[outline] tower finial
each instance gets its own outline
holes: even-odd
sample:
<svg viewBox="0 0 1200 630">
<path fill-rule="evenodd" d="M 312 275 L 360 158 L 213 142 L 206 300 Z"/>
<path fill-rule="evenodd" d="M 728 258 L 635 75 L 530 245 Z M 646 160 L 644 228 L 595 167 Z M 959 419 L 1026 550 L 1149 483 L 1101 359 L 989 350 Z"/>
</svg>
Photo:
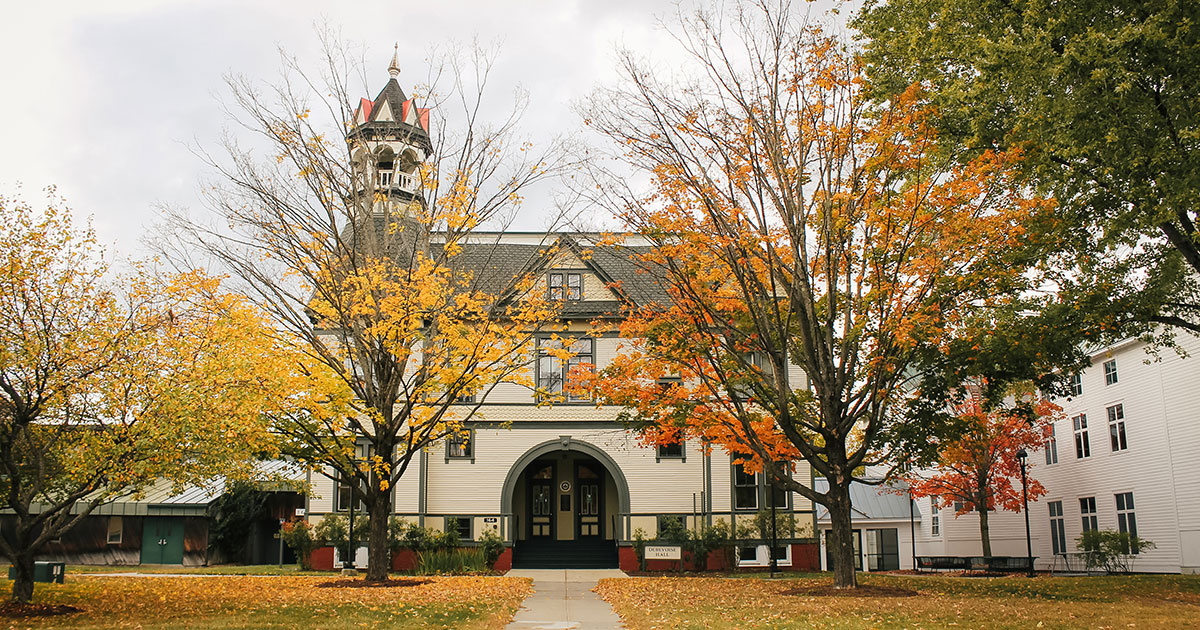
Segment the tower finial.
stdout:
<svg viewBox="0 0 1200 630">
<path fill-rule="evenodd" d="M 398 63 L 398 41 L 395 45 L 395 49 L 393 57 L 390 64 L 388 68 L 389 75 L 393 78 L 399 77 L 400 69 Z"/>
</svg>

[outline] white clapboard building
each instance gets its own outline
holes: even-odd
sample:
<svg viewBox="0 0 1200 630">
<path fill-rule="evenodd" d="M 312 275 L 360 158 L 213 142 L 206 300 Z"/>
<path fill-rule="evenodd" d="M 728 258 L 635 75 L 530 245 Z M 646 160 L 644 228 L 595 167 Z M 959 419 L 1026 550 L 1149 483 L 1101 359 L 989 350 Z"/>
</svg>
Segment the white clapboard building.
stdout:
<svg viewBox="0 0 1200 630">
<path fill-rule="evenodd" d="M 709 453 L 693 442 L 658 448 L 642 446 L 617 420 L 618 408 L 599 408 L 590 400 L 570 400 L 539 407 L 533 389 L 504 383 L 485 393 L 478 416 L 469 422 L 470 437 L 428 448 L 395 486 L 394 514 L 427 527 L 457 530 L 468 544 L 490 528 L 515 547 L 513 559 L 517 565 L 553 560 L 568 566 L 617 564 L 619 546 L 622 565 L 629 565 L 628 543 L 639 528 L 653 539 L 666 518 L 680 518 L 690 527 L 716 520 L 751 519 L 772 496 L 761 475 L 747 474 L 719 449 Z M 458 259 L 471 266 L 477 281 L 490 279 L 502 286 L 531 269 L 541 274 L 545 289 L 564 301 L 561 324 L 579 336 L 574 363 L 591 363 L 601 370 L 621 351 L 623 341 L 614 333 L 585 336 L 595 319 L 617 321 L 625 307 L 664 297 L 662 289 L 631 260 L 629 242 L 620 249 L 597 245 L 595 234 L 507 233 L 475 234 Z M 394 76 L 374 100 L 362 99 L 353 133 L 366 141 L 380 191 L 403 200 L 419 196 L 414 170 L 430 151 L 428 116 L 405 95 Z M 793 551 L 816 558 L 812 506 L 806 499 L 792 495 L 777 497 L 778 509 L 795 512 L 800 524 L 798 544 L 787 546 L 782 563 L 791 563 Z M 316 475 L 306 511 L 310 522 L 349 510 L 347 489 Z M 544 391 L 560 391 L 569 366 L 531 346 L 529 373 Z M 744 549 L 740 562 L 749 565 L 768 563 L 766 550 Z M 799 479 L 812 479 L 809 467 L 802 463 L 794 473 Z M 463 401 L 464 408 L 479 401 Z"/>
</svg>

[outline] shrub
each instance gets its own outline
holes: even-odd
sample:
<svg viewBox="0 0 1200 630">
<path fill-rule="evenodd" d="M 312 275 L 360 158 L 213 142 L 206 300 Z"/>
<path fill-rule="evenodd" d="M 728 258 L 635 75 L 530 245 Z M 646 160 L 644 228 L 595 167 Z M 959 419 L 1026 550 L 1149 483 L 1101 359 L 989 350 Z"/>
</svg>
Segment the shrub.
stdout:
<svg viewBox="0 0 1200 630">
<path fill-rule="evenodd" d="M 701 527 L 698 533 L 692 536 L 686 548 L 690 551 L 696 570 L 705 570 L 707 566 L 707 560 L 709 555 L 714 552 L 722 552 L 723 557 L 729 560 L 729 553 L 733 548 L 733 542 L 730 535 L 730 528 L 726 522 L 718 520 L 711 525 Z"/>
<path fill-rule="evenodd" d="M 492 569 L 502 553 L 504 549 L 504 542 L 495 531 L 488 529 L 483 532 L 479 538 L 479 548 L 483 555 L 486 567 Z"/>
<path fill-rule="evenodd" d="M 283 540 L 296 554 L 301 568 L 305 570 L 312 570 L 311 558 L 313 551 L 323 545 L 315 534 L 314 528 L 305 521 L 299 520 L 283 524 L 281 528 L 281 536 Z"/>
<path fill-rule="evenodd" d="M 389 520 L 388 541 L 390 551 L 398 551 L 404 549 L 409 549 L 417 553 L 454 548 L 460 544 L 460 539 L 457 531 L 443 532 L 432 528 L 422 527 L 415 523 L 407 522 L 397 517 L 393 517 Z"/>
<path fill-rule="evenodd" d="M 634 530 L 632 546 L 638 561 L 639 570 L 644 571 L 646 570 L 645 548 L 647 543 L 646 533 L 641 527 Z"/>
<path fill-rule="evenodd" d="M 1137 554 L 1155 547 L 1153 542 L 1122 532 L 1111 530 L 1090 530 L 1082 533 L 1077 540 L 1078 546 L 1085 554 L 1088 569 L 1102 569 L 1108 573 L 1128 573 Z"/>
<path fill-rule="evenodd" d="M 349 519 L 337 514 L 325 516 L 314 529 L 315 536 L 321 545 L 331 545 L 336 548 L 341 558 L 346 559 L 351 558 L 349 534 Z M 364 516 L 357 516 L 354 522 L 354 535 L 353 546 L 356 548 L 367 539 L 369 531 L 368 519 Z"/>
<path fill-rule="evenodd" d="M 481 549 L 475 548 L 466 549 L 460 548 L 453 549 L 441 549 L 418 553 L 415 571 L 418 575 L 456 574 L 473 573 L 485 573 L 489 570 L 485 563 L 485 557 Z"/>
<path fill-rule="evenodd" d="M 781 539 L 792 538 L 796 530 L 796 519 L 794 514 L 777 510 L 775 521 L 776 536 Z M 753 520 L 754 526 L 762 540 L 769 543 L 772 537 L 771 518 L 771 509 L 763 509 L 756 514 Z"/>
</svg>

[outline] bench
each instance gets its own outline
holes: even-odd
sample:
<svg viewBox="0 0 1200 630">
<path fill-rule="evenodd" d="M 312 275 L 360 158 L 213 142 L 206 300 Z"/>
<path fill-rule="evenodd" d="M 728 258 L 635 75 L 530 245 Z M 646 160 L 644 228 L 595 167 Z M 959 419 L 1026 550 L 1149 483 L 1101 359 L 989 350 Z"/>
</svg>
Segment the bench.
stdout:
<svg viewBox="0 0 1200 630">
<path fill-rule="evenodd" d="M 1002 573 L 1028 572 L 1032 569 L 1031 564 L 1033 559 L 1023 556 L 1018 557 L 1004 556 L 916 556 L 918 570 L 946 570 L 979 571 Z"/>
</svg>

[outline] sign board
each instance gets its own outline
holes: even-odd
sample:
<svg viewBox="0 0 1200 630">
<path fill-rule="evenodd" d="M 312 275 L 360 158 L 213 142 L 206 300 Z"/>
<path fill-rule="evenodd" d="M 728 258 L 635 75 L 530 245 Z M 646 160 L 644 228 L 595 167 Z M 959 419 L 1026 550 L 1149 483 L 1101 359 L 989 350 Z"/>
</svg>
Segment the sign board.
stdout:
<svg viewBox="0 0 1200 630">
<path fill-rule="evenodd" d="M 489 524 L 498 523 L 498 517 L 485 517 L 484 516 L 483 521 L 485 524 Z"/>
<path fill-rule="evenodd" d="M 295 508 L 295 516 L 300 517 L 304 517 L 306 512 L 305 508 Z"/>
<path fill-rule="evenodd" d="M 645 546 L 645 558 L 648 560 L 654 559 L 669 560 L 681 560 L 681 546 Z"/>
</svg>

